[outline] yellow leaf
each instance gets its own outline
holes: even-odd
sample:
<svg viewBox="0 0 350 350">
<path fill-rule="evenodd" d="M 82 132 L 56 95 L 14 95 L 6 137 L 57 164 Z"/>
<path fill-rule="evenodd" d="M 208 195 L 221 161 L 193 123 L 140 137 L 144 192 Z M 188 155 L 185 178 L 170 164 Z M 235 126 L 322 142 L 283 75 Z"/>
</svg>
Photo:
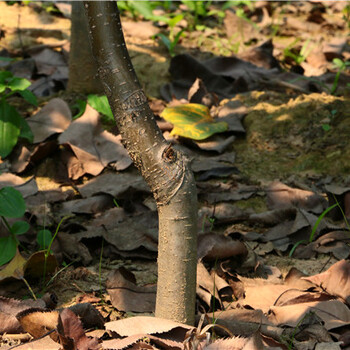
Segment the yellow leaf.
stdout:
<svg viewBox="0 0 350 350">
<path fill-rule="evenodd" d="M 181 136 L 197 140 L 202 140 L 207 138 L 216 133 L 225 132 L 228 128 L 227 122 L 215 122 L 211 116 L 208 107 L 200 104 L 185 104 L 173 107 L 166 107 L 161 114 L 164 119 L 172 123 L 174 127 L 171 133 Z"/>
</svg>

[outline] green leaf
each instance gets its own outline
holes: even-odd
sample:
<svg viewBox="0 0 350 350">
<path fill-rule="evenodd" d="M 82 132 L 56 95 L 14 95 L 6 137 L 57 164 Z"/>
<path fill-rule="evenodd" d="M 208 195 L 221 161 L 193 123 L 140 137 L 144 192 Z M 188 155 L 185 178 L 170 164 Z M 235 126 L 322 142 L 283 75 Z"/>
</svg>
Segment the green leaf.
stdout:
<svg viewBox="0 0 350 350">
<path fill-rule="evenodd" d="M 12 235 L 7 237 L 4 237 L 0 238 L 0 266 L 1 266 L 5 264 L 11 260 L 16 254 L 17 246 L 17 242 Z"/>
<path fill-rule="evenodd" d="M 21 117 L 20 133 L 19 137 L 26 139 L 30 142 L 32 143 L 34 138 L 34 136 L 29 125 L 25 119 Z"/>
<path fill-rule="evenodd" d="M 9 79 L 8 84 L 8 88 L 12 90 L 13 91 L 22 91 L 28 88 L 31 84 L 31 82 L 26 79 L 17 77 L 13 77 L 12 79 Z"/>
<path fill-rule="evenodd" d="M 29 230 L 30 226 L 27 222 L 23 221 L 16 221 L 12 226 L 11 228 L 11 232 L 16 235 L 20 235 L 25 233 Z"/>
<path fill-rule="evenodd" d="M 313 240 L 315 234 L 320 223 L 326 214 L 333 209 L 339 205 L 340 204 L 336 203 L 324 210 L 318 218 L 316 222 L 313 227 L 312 231 L 309 237 L 309 242 L 311 243 Z"/>
<path fill-rule="evenodd" d="M 114 119 L 113 114 L 109 105 L 107 97 L 105 95 L 101 96 L 90 94 L 87 100 L 89 105 L 93 108 L 100 113 L 105 115 L 113 120 Z"/>
<path fill-rule="evenodd" d="M 169 27 L 175 27 L 177 23 L 181 21 L 184 17 L 184 15 L 180 14 L 168 20 L 168 23 Z"/>
<path fill-rule="evenodd" d="M 299 240 L 301 241 L 296 242 L 293 246 L 289 254 L 289 257 L 292 257 L 294 253 L 294 252 L 299 245 L 302 244 L 306 244 L 309 242 L 306 240 Z"/>
<path fill-rule="evenodd" d="M 341 70 L 345 68 L 345 64 L 344 63 L 341 59 L 338 58 L 334 58 L 332 62 L 334 64 L 335 68 L 341 69 Z"/>
<path fill-rule="evenodd" d="M 19 114 L 14 107 L 10 106 L 6 101 L 2 100 L 0 103 L 0 157 L 4 158 L 11 153 L 12 149 L 16 145 L 20 131 L 22 121 L 22 117 Z"/>
<path fill-rule="evenodd" d="M 7 80 L 13 77 L 13 74 L 11 72 L 7 71 L 0 71 L 0 93 L 2 93 L 6 90 L 7 86 Z"/>
<path fill-rule="evenodd" d="M 26 207 L 25 202 L 21 193 L 17 190 L 12 187 L 5 187 L 0 190 L 0 216 L 11 218 L 18 218 L 23 216 L 25 212 Z"/>
<path fill-rule="evenodd" d="M 30 103 L 35 106 L 38 106 L 37 98 L 36 97 L 31 91 L 27 90 L 22 90 L 24 91 L 18 91 L 19 94 L 29 103 Z"/>
<path fill-rule="evenodd" d="M 73 116 L 73 120 L 77 119 L 78 118 L 83 115 L 84 111 L 85 111 L 87 102 L 82 100 L 77 100 L 75 104 L 71 107 L 78 110 L 78 112 Z M 119 7 L 119 2 L 118 5 Z"/>
<path fill-rule="evenodd" d="M 331 128 L 329 124 L 322 124 L 322 126 L 323 130 L 327 132 L 327 130 L 328 132 Z"/>
<path fill-rule="evenodd" d="M 40 249 L 47 249 L 52 239 L 52 235 L 50 231 L 46 229 L 42 229 L 44 230 L 40 230 L 37 235 L 37 241 L 40 247 Z"/>
<path fill-rule="evenodd" d="M 162 33 L 160 33 L 156 35 L 161 39 L 161 40 L 163 44 L 167 47 L 168 51 L 172 50 L 171 49 L 171 45 L 172 47 L 170 39 L 164 34 Z"/>
<path fill-rule="evenodd" d="M 14 60 L 13 58 L 8 57 L 0 56 L 0 61 L 6 62 L 10 62 Z"/>
<path fill-rule="evenodd" d="M 227 122 L 214 122 L 213 118 L 210 115 L 209 110 L 205 105 L 191 103 L 193 104 L 185 104 L 174 107 L 166 107 L 161 114 L 164 119 L 172 123 L 174 127 L 171 133 L 181 136 L 197 140 L 202 140 L 207 138 L 216 133 L 225 132 L 228 128 Z"/>
</svg>

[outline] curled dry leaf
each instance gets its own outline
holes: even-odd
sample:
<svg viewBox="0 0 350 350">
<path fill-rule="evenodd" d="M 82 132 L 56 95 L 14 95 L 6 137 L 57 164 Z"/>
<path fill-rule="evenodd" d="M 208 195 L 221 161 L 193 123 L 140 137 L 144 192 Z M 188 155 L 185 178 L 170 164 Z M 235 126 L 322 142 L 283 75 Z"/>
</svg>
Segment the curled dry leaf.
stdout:
<svg viewBox="0 0 350 350">
<path fill-rule="evenodd" d="M 209 308 L 211 306 L 214 298 L 216 307 L 222 307 L 221 302 L 218 298 L 219 298 L 219 293 L 215 284 L 215 280 L 209 273 L 201 261 L 197 265 L 197 285 L 196 292 L 199 298 L 204 301 Z"/>
<path fill-rule="evenodd" d="M 311 282 L 316 285 L 321 287 L 328 293 L 332 295 L 340 297 L 344 300 L 349 304 L 350 302 L 350 261 L 346 260 L 341 260 L 333 265 L 326 271 L 320 274 L 308 277 L 301 277 L 304 279 Z"/>
<path fill-rule="evenodd" d="M 58 319 L 57 330 L 60 341 L 64 349 L 94 350 L 97 350 L 101 348 L 99 342 L 97 338 L 90 338 L 86 336 L 84 331 L 80 320 L 76 314 L 72 310 L 68 309 L 64 309 L 59 315 Z"/>
<path fill-rule="evenodd" d="M 241 242 L 222 235 L 212 234 L 207 234 L 199 236 L 198 253 L 198 258 L 201 259 L 203 258 L 207 260 L 225 259 L 239 256 L 242 260 L 248 253 L 246 246 Z"/>
<path fill-rule="evenodd" d="M 307 302 L 284 306 L 271 306 L 268 317 L 269 321 L 276 325 L 283 325 L 292 327 L 296 327 L 299 322 L 310 312 L 315 313 L 324 323 L 324 327 L 328 330 L 330 330 L 350 325 L 350 311 L 348 307 L 338 300 L 331 300 L 327 301 Z"/>
<path fill-rule="evenodd" d="M 272 209 L 279 209 L 291 207 L 295 206 L 303 209 L 311 211 L 317 214 L 322 213 L 326 206 L 326 202 L 323 197 L 313 192 L 304 190 L 296 189 L 290 187 L 278 181 L 275 181 L 268 186 L 267 192 L 267 196 L 268 206 Z"/>
<path fill-rule="evenodd" d="M 59 312 L 55 310 L 50 310 L 35 308 L 32 308 L 19 312 L 16 316 L 21 325 L 25 332 L 27 332 L 35 338 L 39 338 L 45 335 L 56 328 L 58 320 Z"/>
<path fill-rule="evenodd" d="M 40 299 L 35 301 L 30 299 L 26 300 L 20 300 L 7 298 L 0 296 L 0 334 L 9 333 L 19 333 L 23 331 L 23 329 L 20 324 L 16 317 L 18 313 L 24 310 L 32 308 L 45 308 L 45 303 Z"/>
</svg>

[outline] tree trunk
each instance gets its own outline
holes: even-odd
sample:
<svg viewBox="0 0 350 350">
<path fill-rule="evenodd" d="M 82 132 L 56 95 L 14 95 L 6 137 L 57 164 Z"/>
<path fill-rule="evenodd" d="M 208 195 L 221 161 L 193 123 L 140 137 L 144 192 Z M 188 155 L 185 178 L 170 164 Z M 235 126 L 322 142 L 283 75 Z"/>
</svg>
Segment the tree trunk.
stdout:
<svg viewBox="0 0 350 350">
<path fill-rule="evenodd" d="M 71 30 L 71 41 L 69 57 L 69 73 L 68 90 L 83 93 L 100 93 L 104 91 L 98 75 L 95 61 L 93 58 L 88 33 L 88 26 L 87 19 L 84 12 L 84 7 L 82 1 L 72 1 Z"/>
<path fill-rule="evenodd" d="M 156 309 L 156 316 L 171 319 L 190 324 L 194 323 L 196 283 L 197 243 L 197 200 L 195 182 L 187 157 L 167 143 L 157 125 L 133 68 L 125 43 L 120 21 L 118 8 L 116 1 L 83 1 L 88 18 L 93 53 L 98 63 L 98 71 L 125 146 L 134 162 L 151 189 L 157 203 L 159 222 L 158 268 L 158 279 Z"/>
</svg>

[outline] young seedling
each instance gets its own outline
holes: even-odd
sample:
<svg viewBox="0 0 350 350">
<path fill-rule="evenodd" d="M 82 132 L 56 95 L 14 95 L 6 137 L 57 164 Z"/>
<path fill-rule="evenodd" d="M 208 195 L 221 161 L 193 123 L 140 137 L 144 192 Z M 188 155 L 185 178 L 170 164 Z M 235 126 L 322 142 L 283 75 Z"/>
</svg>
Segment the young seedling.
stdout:
<svg viewBox="0 0 350 350">
<path fill-rule="evenodd" d="M 348 61 L 343 61 L 340 59 L 339 58 L 335 58 L 332 62 L 333 62 L 333 68 L 338 70 L 337 71 L 332 85 L 331 92 L 329 92 L 333 95 L 335 94 L 338 88 L 338 84 L 341 73 L 346 70 L 350 67 L 350 62 Z"/>
<path fill-rule="evenodd" d="M 299 65 L 306 60 L 306 59 L 310 53 L 314 45 L 310 45 L 310 39 L 307 40 L 303 45 L 299 52 L 297 52 L 294 48 L 297 43 L 302 39 L 298 38 L 295 40 L 289 45 L 284 49 L 284 56 L 287 57 L 292 58 L 297 65 Z"/>
<path fill-rule="evenodd" d="M 175 31 L 176 25 L 176 24 L 180 22 L 184 17 L 182 14 L 180 14 L 166 21 L 169 27 L 169 34 L 167 35 L 160 33 L 154 36 L 160 38 L 162 42 L 166 47 L 171 57 L 175 56 L 175 48 L 178 43 L 184 32 L 184 29 L 180 30 L 177 32 Z"/>
<path fill-rule="evenodd" d="M 318 218 L 316 222 L 313 227 L 309 237 L 309 240 L 301 240 L 295 243 L 291 250 L 288 257 L 292 257 L 293 254 L 297 247 L 301 244 L 307 244 L 313 242 L 316 231 L 322 220 L 331 210 L 337 207 L 339 208 L 341 212 L 348 230 L 350 231 L 350 226 L 344 212 L 336 198 L 334 196 L 336 203 L 329 207 L 324 210 Z"/>
<path fill-rule="evenodd" d="M 43 294 L 45 291 L 45 287 L 46 289 L 45 283 L 47 267 L 47 262 L 49 257 L 51 253 L 51 247 L 59 231 L 59 229 L 64 220 L 65 220 L 71 217 L 73 215 L 70 215 L 63 217 L 58 224 L 56 228 L 56 230 L 53 236 L 52 236 L 50 231 L 45 229 L 38 232 L 37 241 L 42 249 L 44 248 L 44 259 L 43 278 Z"/>
</svg>

